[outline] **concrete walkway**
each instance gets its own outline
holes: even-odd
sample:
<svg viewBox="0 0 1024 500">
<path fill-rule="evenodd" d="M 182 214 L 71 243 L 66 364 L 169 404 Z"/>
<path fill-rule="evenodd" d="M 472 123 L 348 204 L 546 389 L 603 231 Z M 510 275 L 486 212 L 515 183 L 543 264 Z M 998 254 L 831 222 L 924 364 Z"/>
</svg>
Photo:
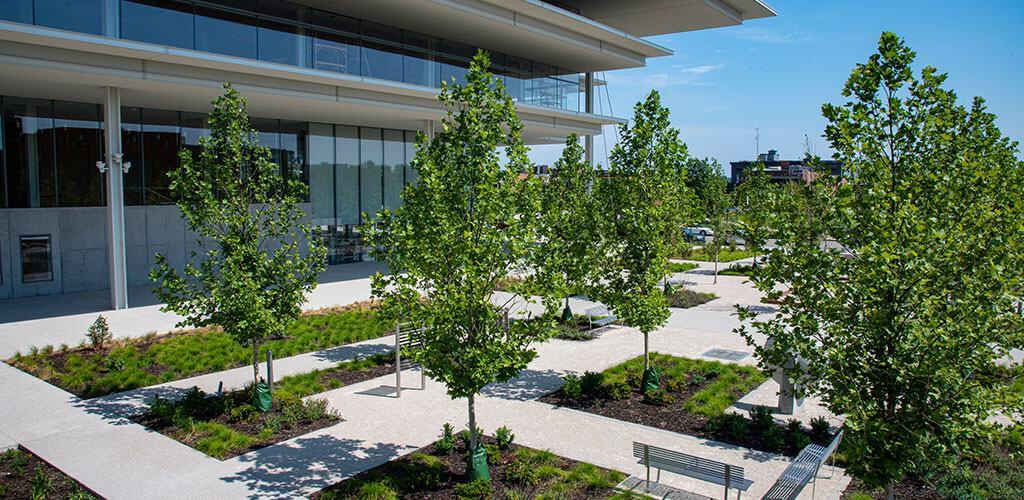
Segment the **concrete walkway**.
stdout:
<svg viewBox="0 0 1024 500">
<path fill-rule="evenodd" d="M 401 399 L 394 397 L 394 376 L 383 377 L 317 395 L 328 399 L 345 420 L 337 425 L 221 462 L 124 419 L 124 412 L 135 406 L 143 393 L 83 401 L 13 368 L 0 364 L 0 391 L 8 400 L 0 416 L 0 446 L 18 442 L 102 495 L 111 498 L 276 498 L 300 496 L 434 442 L 444 421 L 463 428 L 467 419 L 465 400 L 452 401 L 437 382 L 428 381 L 426 390 L 403 390 Z M 789 462 L 786 458 L 543 404 L 534 399 L 558 387 L 565 372 L 598 371 L 642 353 L 642 337 L 632 329 L 616 328 L 589 342 L 552 340 L 538 347 L 539 356 L 518 379 L 486 388 L 478 402 L 478 419 L 487 432 L 508 424 L 516 434 L 519 443 L 636 475 L 642 471 L 632 458 L 630 442 L 638 440 L 745 467 L 748 476 L 756 482 L 747 495 L 765 491 Z M 749 352 L 749 347 L 731 331 L 738 321 L 726 311 L 731 302 L 740 302 L 748 297 L 740 293 L 742 278 L 721 277 L 715 289 L 723 298 L 693 309 L 674 310 L 667 326 L 651 334 L 651 350 L 699 358 L 715 349 Z M 305 371 L 334 363 L 314 353 L 277 361 L 278 374 Z M 244 375 L 233 370 L 164 385 L 164 391 L 198 384 L 208 388 L 220 378 L 235 383 L 248 378 L 248 368 L 243 368 Z M 671 475 L 662 477 L 672 487 L 720 498 L 720 487 Z M 829 481 L 818 482 L 818 498 L 836 498 L 848 480 L 841 472 Z M 709 286 L 710 276 L 689 272 L 682 278 L 693 281 L 695 287 Z M 348 354 L 383 347 L 387 340 L 367 342 L 365 347 L 346 346 Z M 735 280 L 736 293 L 723 286 L 726 279 Z M 749 354 L 735 362 L 753 364 Z"/>
</svg>

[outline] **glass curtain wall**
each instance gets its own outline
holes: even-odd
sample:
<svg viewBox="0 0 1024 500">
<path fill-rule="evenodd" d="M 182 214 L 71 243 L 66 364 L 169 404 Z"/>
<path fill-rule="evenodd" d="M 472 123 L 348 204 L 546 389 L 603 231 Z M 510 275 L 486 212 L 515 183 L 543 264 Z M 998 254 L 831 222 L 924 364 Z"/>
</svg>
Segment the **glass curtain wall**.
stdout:
<svg viewBox="0 0 1024 500">
<path fill-rule="evenodd" d="M 113 36 L 125 39 L 328 71 L 433 87 L 452 80 L 462 83 L 476 47 L 372 22 L 339 15 L 280 0 L 206 0 L 199 2 L 183 0 L 0 0 L 0 19 L 40 25 L 91 34 Z M 492 70 L 503 79 L 514 100 L 528 104 L 576 111 L 580 110 L 581 79 L 577 72 L 498 53 L 492 52 Z"/>
</svg>

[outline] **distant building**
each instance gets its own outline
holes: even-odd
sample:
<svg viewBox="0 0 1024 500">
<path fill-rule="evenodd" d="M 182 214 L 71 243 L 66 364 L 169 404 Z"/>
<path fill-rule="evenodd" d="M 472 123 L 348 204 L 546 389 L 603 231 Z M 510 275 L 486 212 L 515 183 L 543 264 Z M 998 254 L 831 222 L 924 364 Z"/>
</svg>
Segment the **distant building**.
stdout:
<svg viewBox="0 0 1024 500">
<path fill-rule="evenodd" d="M 804 160 L 781 160 L 777 150 L 772 149 L 765 153 L 759 154 L 757 162 L 751 161 L 730 162 L 732 172 L 728 189 L 733 189 L 741 183 L 748 170 L 758 162 L 764 163 L 765 171 L 772 183 L 782 183 L 798 181 L 808 182 L 814 178 L 815 174 L 813 167 L 805 164 Z M 835 160 L 820 160 L 819 169 L 823 168 L 831 171 L 833 175 L 842 175 L 842 162 Z"/>
</svg>

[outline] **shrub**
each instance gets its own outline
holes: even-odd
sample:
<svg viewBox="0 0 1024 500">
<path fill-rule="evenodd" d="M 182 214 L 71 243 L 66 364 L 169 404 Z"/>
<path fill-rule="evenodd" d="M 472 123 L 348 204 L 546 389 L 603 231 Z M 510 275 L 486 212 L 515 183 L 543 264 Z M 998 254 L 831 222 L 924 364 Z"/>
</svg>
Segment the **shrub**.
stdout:
<svg viewBox="0 0 1024 500">
<path fill-rule="evenodd" d="M 655 389 L 657 390 L 648 391 L 644 396 L 644 402 L 658 406 L 668 406 L 674 404 L 676 400 L 675 396 L 674 396 L 663 389 Z"/>
<path fill-rule="evenodd" d="M 713 300 L 718 297 L 712 293 L 698 292 L 684 288 L 678 288 L 671 291 L 666 296 L 669 306 L 675 308 L 690 308 Z"/>
<path fill-rule="evenodd" d="M 563 377 L 563 384 L 562 391 L 565 396 L 574 399 L 581 397 L 583 393 L 580 376 L 571 373 Z"/>
<path fill-rule="evenodd" d="M 53 491 L 54 487 L 52 479 L 44 473 L 41 467 L 37 466 L 35 469 L 33 477 L 31 480 L 32 498 L 35 499 L 45 499 L 50 492 Z"/>
<path fill-rule="evenodd" d="M 711 419 L 708 424 L 708 428 L 712 433 L 723 437 L 734 442 L 744 440 L 748 431 L 749 421 L 741 415 L 730 413 L 723 413 Z"/>
<path fill-rule="evenodd" d="M 301 405 L 302 415 L 306 421 L 315 421 L 326 418 L 337 418 L 338 414 L 335 409 L 330 408 L 327 400 L 318 398 L 303 401 Z"/>
<path fill-rule="evenodd" d="M 404 475 L 406 480 L 410 482 L 413 488 L 419 490 L 425 490 L 435 488 L 442 483 L 446 467 L 445 462 L 440 458 L 422 453 L 413 453 L 410 457 L 410 466 L 408 471 Z"/>
<path fill-rule="evenodd" d="M 486 453 L 486 460 L 489 465 L 496 465 L 500 463 L 501 459 L 501 453 L 499 447 L 495 444 L 486 444 L 485 442 L 484 446 Z"/>
<path fill-rule="evenodd" d="M 759 434 L 764 434 L 771 428 L 775 427 L 771 409 L 768 407 L 759 405 L 751 408 L 749 412 L 750 416 L 752 430 Z"/>
<path fill-rule="evenodd" d="M 449 423 L 445 423 L 443 426 L 441 438 L 435 443 L 435 449 L 439 454 L 448 455 L 454 451 L 455 440 L 453 426 Z"/>
<path fill-rule="evenodd" d="M 790 435 L 793 444 L 793 448 L 798 452 L 807 446 L 811 444 L 811 440 L 805 432 L 799 431 Z"/>
<path fill-rule="evenodd" d="M 247 423 L 255 421 L 259 417 L 259 413 L 252 405 L 240 405 L 229 410 L 228 415 L 228 420 L 233 423 Z"/>
<path fill-rule="evenodd" d="M 831 438 L 830 426 L 826 418 L 822 416 L 823 417 L 817 417 L 811 420 L 811 428 L 810 437 L 813 442 L 820 445 L 827 445 Z"/>
<path fill-rule="evenodd" d="M 515 434 L 506 426 L 500 426 L 495 433 L 495 438 L 498 448 L 502 450 L 506 450 L 510 448 L 515 438 Z"/>
<path fill-rule="evenodd" d="M 359 488 L 357 497 L 366 500 L 393 500 L 398 498 L 397 493 L 391 488 L 389 484 L 384 481 L 375 481 L 362 484 Z"/>
<path fill-rule="evenodd" d="M 457 484 L 454 489 L 457 497 L 464 498 L 486 498 L 492 495 L 493 491 L 492 483 L 488 480 L 484 479 L 479 479 L 471 482 Z"/>
<path fill-rule="evenodd" d="M 702 373 L 697 372 L 690 374 L 689 383 L 694 386 L 698 386 L 702 385 L 707 382 L 707 379 Z"/>
<path fill-rule="evenodd" d="M 765 450 L 774 453 L 782 451 L 785 445 L 785 436 L 780 427 L 773 425 L 765 430 L 761 437 L 762 443 Z"/>
<path fill-rule="evenodd" d="M 787 433 L 794 434 L 802 432 L 802 424 L 798 419 L 792 418 L 787 421 Z"/>
<path fill-rule="evenodd" d="M 621 400 L 628 399 L 632 394 L 633 390 L 631 386 L 624 381 L 618 381 L 606 385 L 604 391 L 607 395 L 608 398 L 615 400 Z"/>
<path fill-rule="evenodd" d="M 585 371 L 583 375 L 580 379 L 580 385 L 583 394 L 589 397 L 599 397 L 604 380 L 604 374 L 599 372 Z"/>
<path fill-rule="evenodd" d="M 108 323 L 104 316 L 99 315 L 95 321 L 89 327 L 86 335 L 93 349 L 101 349 L 107 345 L 112 339 L 112 334 L 109 329 Z"/>
<path fill-rule="evenodd" d="M 467 423 L 467 429 L 459 432 L 459 437 L 462 442 L 463 446 L 466 450 L 470 450 L 470 435 Z M 483 430 L 478 426 L 476 430 L 476 434 L 478 438 L 484 435 Z"/>
</svg>

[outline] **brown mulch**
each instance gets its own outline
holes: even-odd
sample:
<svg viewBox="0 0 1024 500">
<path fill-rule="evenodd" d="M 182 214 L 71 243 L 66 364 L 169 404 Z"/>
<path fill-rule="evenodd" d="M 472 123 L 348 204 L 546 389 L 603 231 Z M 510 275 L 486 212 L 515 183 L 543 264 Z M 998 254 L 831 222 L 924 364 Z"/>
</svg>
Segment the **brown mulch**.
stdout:
<svg viewBox="0 0 1024 500">
<path fill-rule="evenodd" d="M 76 481 L 51 465 L 25 449 L 20 447 L 0 454 L 0 498 L 10 498 L 14 499 L 33 498 L 33 483 L 35 479 L 37 467 L 42 473 L 51 487 L 45 492 L 46 498 L 69 498 L 74 492 L 83 492 L 95 498 L 103 498 L 93 493 Z M 14 455 L 21 457 L 17 460 L 23 463 L 16 463 Z"/>
<path fill-rule="evenodd" d="M 312 495 L 311 500 L 324 499 L 324 492 L 344 493 L 346 485 L 349 481 L 376 480 L 382 477 L 399 477 L 408 473 L 409 467 L 414 467 L 411 457 L 416 452 L 440 458 L 446 464 L 439 486 L 414 492 L 398 492 L 398 497 L 405 499 L 459 499 L 455 492 L 456 485 L 467 481 L 466 477 L 468 465 L 466 449 L 457 437 L 455 451 L 446 455 L 437 452 L 434 443 L 391 461 L 330 486 Z M 504 491 L 513 490 L 524 492 L 524 498 L 533 498 L 542 491 L 532 491 L 530 487 L 506 478 L 506 472 L 514 459 L 516 451 L 523 448 L 519 445 L 513 444 L 508 449 L 500 452 L 501 457 L 496 464 L 489 463 L 488 467 L 495 498 L 504 498 Z M 564 499 L 575 500 L 597 499 L 610 498 L 616 494 L 613 490 L 600 491 L 584 490 L 568 496 L 557 496 Z M 556 462 L 552 465 L 563 470 L 569 470 L 576 466 L 579 462 L 556 455 Z M 495 440 L 489 436 L 482 436 L 480 442 L 494 446 Z M 600 471 L 608 471 L 599 467 Z"/>
<path fill-rule="evenodd" d="M 710 439 L 717 438 L 704 430 L 709 418 L 685 411 L 681 406 L 685 401 L 711 383 L 713 379 L 697 385 L 688 385 L 685 391 L 679 392 L 665 391 L 675 397 L 676 403 L 663 406 L 646 402 L 640 391 L 634 388 L 629 398 L 620 400 L 589 398 L 574 399 L 565 396 L 561 389 L 540 398 L 541 402 L 588 412 L 620 420 Z"/>
<path fill-rule="evenodd" d="M 927 500 L 941 500 L 943 497 L 931 486 L 918 479 L 907 477 L 895 485 L 893 490 L 894 494 L 894 498 L 900 499 Z M 870 494 L 875 500 L 884 500 L 886 497 L 884 489 L 873 491 L 858 479 L 852 478 L 846 489 L 842 492 L 841 499 L 850 499 L 855 493 Z"/>
</svg>

